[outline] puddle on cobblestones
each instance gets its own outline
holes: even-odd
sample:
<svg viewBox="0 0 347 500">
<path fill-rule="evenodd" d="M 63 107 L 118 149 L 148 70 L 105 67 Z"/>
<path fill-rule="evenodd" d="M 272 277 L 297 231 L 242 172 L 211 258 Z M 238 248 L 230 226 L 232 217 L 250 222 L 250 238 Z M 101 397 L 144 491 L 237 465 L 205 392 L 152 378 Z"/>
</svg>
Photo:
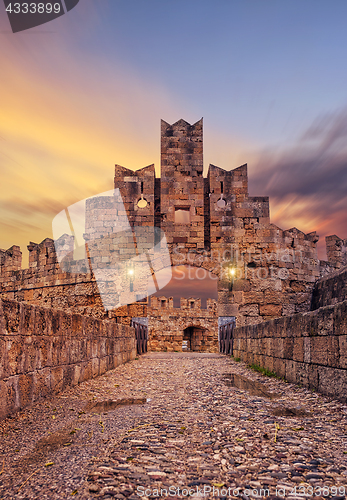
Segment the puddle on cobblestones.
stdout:
<svg viewBox="0 0 347 500">
<path fill-rule="evenodd" d="M 116 400 L 107 400 L 89 404 L 85 409 L 89 412 L 102 413 L 108 412 L 113 410 L 121 406 L 133 405 L 137 405 L 143 404 L 147 402 L 147 398 L 124 398 Z"/>
<path fill-rule="evenodd" d="M 253 381 L 242 376 L 237 374 L 224 374 L 223 377 L 225 385 L 229 387 L 234 387 L 238 389 L 245 390 L 252 396 L 258 396 L 265 397 L 269 399 L 273 399 L 278 397 L 277 395 L 272 393 L 268 392 L 265 386 L 259 382 Z"/>
<path fill-rule="evenodd" d="M 297 417 L 303 417 L 310 416 L 310 414 L 306 411 L 304 409 L 292 407 L 279 407 L 274 409 L 271 413 L 272 415 L 276 416 Z"/>
</svg>

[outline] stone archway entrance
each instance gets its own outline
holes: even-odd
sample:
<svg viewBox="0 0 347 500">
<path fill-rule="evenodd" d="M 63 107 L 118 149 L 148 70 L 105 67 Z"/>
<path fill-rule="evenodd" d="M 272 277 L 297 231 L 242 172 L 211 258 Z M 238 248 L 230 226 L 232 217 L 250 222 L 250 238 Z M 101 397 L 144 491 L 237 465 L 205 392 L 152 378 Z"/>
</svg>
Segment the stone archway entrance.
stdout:
<svg viewBox="0 0 347 500">
<path fill-rule="evenodd" d="M 211 347 L 211 342 L 213 341 L 213 337 L 208 330 L 199 326 L 189 326 L 183 330 L 183 346 L 187 345 L 187 348 L 182 350 L 205 352 L 203 351 L 209 351 Z"/>
</svg>

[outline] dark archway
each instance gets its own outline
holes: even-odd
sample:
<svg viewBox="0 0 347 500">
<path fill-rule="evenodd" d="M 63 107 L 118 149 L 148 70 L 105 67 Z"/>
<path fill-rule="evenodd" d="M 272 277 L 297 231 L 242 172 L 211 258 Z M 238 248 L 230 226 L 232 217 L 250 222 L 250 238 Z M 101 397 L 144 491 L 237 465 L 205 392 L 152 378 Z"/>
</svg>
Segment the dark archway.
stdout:
<svg viewBox="0 0 347 500">
<path fill-rule="evenodd" d="M 209 334 L 208 330 L 199 326 L 190 326 L 185 328 L 183 332 L 183 343 L 187 345 L 187 351 L 203 351 L 207 349 L 208 340 Z"/>
</svg>

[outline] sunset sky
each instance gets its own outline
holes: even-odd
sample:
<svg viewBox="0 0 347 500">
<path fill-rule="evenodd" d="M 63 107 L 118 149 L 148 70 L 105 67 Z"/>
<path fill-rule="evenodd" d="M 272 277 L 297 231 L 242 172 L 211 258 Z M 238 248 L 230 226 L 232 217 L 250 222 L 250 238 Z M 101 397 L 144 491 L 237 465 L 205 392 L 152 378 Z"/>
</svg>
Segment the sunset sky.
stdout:
<svg viewBox="0 0 347 500">
<path fill-rule="evenodd" d="M 154 163 L 159 170 L 160 138 L 160 118 L 172 123 L 182 118 L 192 124 L 204 117 L 204 163 L 206 171 L 210 162 L 228 170 L 248 162 L 250 195 L 270 197 L 271 221 L 284 229 L 295 226 L 306 232 L 316 230 L 320 236 L 320 257 L 324 257 L 324 235 L 335 234 L 347 239 L 347 3 L 343 0 L 328 1 L 312 0 L 160 0 L 80 0 L 79 4 L 67 14 L 51 22 L 24 32 L 12 34 L 3 1 L 0 5 L 0 169 L 0 249 L 19 244 L 27 261 L 26 245 L 52 236 L 51 222 L 54 216 L 68 205 L 112 188 L 115 163 L 134 169 Z"/>
</svg>

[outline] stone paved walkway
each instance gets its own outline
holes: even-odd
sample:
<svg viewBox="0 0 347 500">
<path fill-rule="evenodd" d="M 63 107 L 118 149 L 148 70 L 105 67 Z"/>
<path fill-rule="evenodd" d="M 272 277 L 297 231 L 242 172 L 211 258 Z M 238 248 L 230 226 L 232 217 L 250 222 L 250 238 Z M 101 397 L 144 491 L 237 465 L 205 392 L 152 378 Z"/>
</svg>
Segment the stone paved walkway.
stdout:
<svg viewBox="0 0 347 500">
<path fill-rule="evenodd" d="M 98 378 L 66 391 L 58 397 L 40 403 L 1 423 L 0 499 L 64 499 L 73 497 L 84 499 L 103 498 L 134 499 L 153 497 L 183 498 L 188 496 L 201 499 L 201 494 L 245 499 L 268 497 L 289 498 L 344 498 L 347 487 L 347 407 L 333 400 L 276 379 L 268 378 L 251 371 L 243 364 L 221 355 L 193 353 L 149 353 Z"/>
</svg>

